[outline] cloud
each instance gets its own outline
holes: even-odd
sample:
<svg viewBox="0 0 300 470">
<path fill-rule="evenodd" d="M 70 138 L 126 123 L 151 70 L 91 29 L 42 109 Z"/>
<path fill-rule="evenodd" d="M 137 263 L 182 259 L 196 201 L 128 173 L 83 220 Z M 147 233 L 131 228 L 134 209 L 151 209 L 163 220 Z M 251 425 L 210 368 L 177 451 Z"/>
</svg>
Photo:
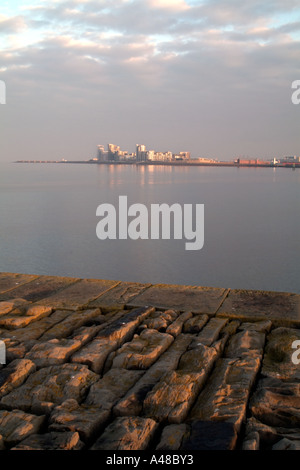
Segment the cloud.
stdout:
<svg viewBox="0 0 300 470">
<path fill-rule="evenodd" d="M 162 9 L 168 9 L 172 10 L 181 11 L 186 10 L 190 8 L 188 4 L 183 0 L 148 0 L 149 2 L 150 7 Z"/>
<path fill-rule="evenodd" d="M 115 140 L 118 135 L 126 142 L 144 139 L 152 142 L 151 147 L 168 147 L 168 142 L 173 142 L 173 146 L 185 147 L 196 156 L 200 141 L 204 153 L 220 154 L 229 158 L 236 140 L 242 145 L 242 137 L 253 131 L 253 139 L 260 136 L 256 149 L 275 149 L 276 138 L 281 135 L 284 142 L 296 142 L 297 137 L 291 134 L 295 128 L 294 109 L 290 110 L 290 83 L 300 76 L 300 43 L 295 36 L 299 23 L 295 2 L 287 0 L 285 14 L 281 2 L 239 2 L 232 0 L 203 2 L 155 0 L 128 0 L 84 1 L 71 0 L 41 3 L 38 8 L 22 9 L 22 15 L 0 18 L 10 39 L 6 48 L 0 51 L 1 78 L 8 84 L 8 99 L 11 104 L 11 122 L 23 126 L 17 112 L 18 106 L 30 114 L 25 125 L 33 131 L 33 124 L 43 135 L 42 123 L 49 122 L 59 137 L 63 128 L 73 127 L 74 139 L 71 144 L 75 150 L 97 140 L 100 130 L 104 140 Z M 275 127 L 277 133 L 273 143 L 270 135 Z M 34 143 L 30 141 L 28 149 L 34 150 Z M 259 127 L 265 130 L 265 140 Z M 24 136 L 23 127 L 18 131 Z M 64 122 L 58 127 L 61 118 Z"/>
<path fill-rule="evenodd" d="M 27 28 L 26 23 L 23 17 L 21 16 L 12 17 L 8 17 L 3 15 L 0 15 L 0 30 L 1 34 L 7 34 L 18 33 L 22 31 Z"/>
</svg>

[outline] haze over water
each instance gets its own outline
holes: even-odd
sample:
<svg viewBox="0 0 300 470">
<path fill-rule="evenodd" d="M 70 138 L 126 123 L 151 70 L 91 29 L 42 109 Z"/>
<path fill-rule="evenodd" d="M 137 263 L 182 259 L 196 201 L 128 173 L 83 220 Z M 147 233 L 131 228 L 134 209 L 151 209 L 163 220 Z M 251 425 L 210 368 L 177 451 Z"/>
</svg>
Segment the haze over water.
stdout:
<svg viewBox="0 0 300 470">
<path fill-rule="evenodd" d="M 0 247 L 0 271 L 129 281 L 270 290 L 300 293 L 300 243 L 299 239 L 300 223 L 300 171 L 291 169 L 202 167 L 177 167 L 64 164 L 27 164 L 1 163 L 0 168 L 0 216 L 1 224 Z M 99 219 L 96 215 L 98 204 L 111 203 L 117 208 L 120 194 L 128 196 L 128 205 L 139 203 L 146 205 L 150 211 L 150 205 L 156 203 L 205 204 L 205 232 L 204 247 L 198 251 L 185 251 L 185 240 L 99 240 L 96 235 L 96 226 Z"/>
</svg>

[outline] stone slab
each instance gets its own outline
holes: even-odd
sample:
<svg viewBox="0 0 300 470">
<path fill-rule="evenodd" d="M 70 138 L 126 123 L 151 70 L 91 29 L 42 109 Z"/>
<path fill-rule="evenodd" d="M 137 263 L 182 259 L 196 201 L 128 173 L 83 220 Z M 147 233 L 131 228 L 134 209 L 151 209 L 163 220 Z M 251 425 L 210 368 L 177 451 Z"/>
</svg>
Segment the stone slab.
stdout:
<svg viewBox="0 0 300 470">
<path fill-rule="evenodd" d="M 0 299 L 2 295 L 2 294 L 8 291 L 11 291 L 16 288 L 23 284 L 25 284 L 39 277 L 38 275 L 33 275 L 17 273 L 6 273 L 2 272 L 4 273 L 0 273 Z"/>
<path fill-rule="evenodd" d="M 194 313 L 205 313 L 213 316 L 222 303 L 227 294 L 228 290 L 223 288 L 174 285 L 157 284 L 150 287 L 140 294 L 135 299 L 128 303 L 128 306 L 136 306 L 149 305 L 159 308 L 165 309 L 169 308 L 177 310 L 187 311 L 188 310 Z"/>
<path fill-rule="evenodd" d="M 152 285 L 150 283 L 146 284 L 137 283 L 129 282 L 120 282 L 107 292 L 101 295 L 90 303 L 90 306 L 96 306 L 104 308 L 106 307 L 113 308 L 124 308 L 128 303 L 133 301 L 133 299 L 139 295 L 149 287 Z"/>
<path fill-rule="evenodd" d="M 107 427 L 102 435 L 91 448 L 93 450 L 128 450 L 145 450 L 147 447 L 151 439 L 153 438 L 158 425 L 154 420 L 140 417 L 118 417 Z"/>
<path fill-rule="evenodd" d="M 82 279 L 53 294 L 38 301 L 39 304 L 51 304 L 52 307 L 57 309 L 68 308 L 75 309 L 85 307 L 102 294 L 118 284 L 119 281 L 86 279 Z"/>
<path fill-rule="evenodd" d="M 22 283 L 11 290 L 0 295 L 0 299 L 4 300 L 16 298 L 22 298 L 30 302 L 36 302 L 40 300 L 48 297 L 54 293 L 59 291 L 73 284 L 79 280 L 75 278 L 62 277 L 50 276 L 40 276 L 32 279 L 30 282 Z"/>
<path fill-rule="evenodd" d="M 300 295 L 291 293 L 279 292 L 248 290 L 237 290 L 231 290 L 218 311 L 217 316 L 233 318 L 237 318 L 241 320 L 248 321 L 271 320 L 274 325 L 279 326 L 283 325 L 288 326 L 300 326 Z"/>
<path fill-rule="evenodd" d="M 61 433 L 57 432 L 52 432 L 44 434 L 36 434 L 32 435 L 25 439 L 10 450 L 42 450 L 47 451 L 68 450 L 66 451 L 75 450 L 81 450 L 84 448 L 84 444 L 80 440 L 79 433 L 67 432 Z"/>
</svg>

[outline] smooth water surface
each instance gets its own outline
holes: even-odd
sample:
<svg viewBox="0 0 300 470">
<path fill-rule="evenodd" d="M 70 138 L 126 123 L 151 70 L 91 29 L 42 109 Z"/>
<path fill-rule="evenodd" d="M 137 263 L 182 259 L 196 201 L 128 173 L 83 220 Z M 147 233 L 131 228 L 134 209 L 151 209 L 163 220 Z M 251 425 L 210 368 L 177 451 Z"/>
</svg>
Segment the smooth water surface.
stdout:
<svg viewBox="0 0 300 470">
<path fill-rule="evenodd" d="M 32 164 L 2 163 L 0 167 L 0 271 L 131 281 L 284 291 L 300 293 L 300 203 L 300 170 L 284 169 L 252 168 L 148 166 L 122 166 L 87 164 Z M 198 251 L 185 251 L 185 240 L 99 240 L 96 235 L 96 226 L 99 220 L 96 216 L 97 205 L 109 202 L 117 207 L 120 194 L 128 196 L 128 204 L 141 203 L 149 207 L 154 203 L 205 204 L 205 239 L 203 248 Z"/>
</svg>

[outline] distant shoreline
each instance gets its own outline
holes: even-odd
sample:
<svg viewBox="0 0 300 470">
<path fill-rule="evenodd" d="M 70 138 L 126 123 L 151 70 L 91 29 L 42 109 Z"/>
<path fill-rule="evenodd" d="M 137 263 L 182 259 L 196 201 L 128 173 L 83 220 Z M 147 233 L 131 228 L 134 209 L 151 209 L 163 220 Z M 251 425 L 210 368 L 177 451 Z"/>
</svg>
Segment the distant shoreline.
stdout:
<svg viewBox="0 0 300 470">
<path fill-rule="evenodd" d="M 63 160 L 59 161 L 51 160 L 18 160 L 13 163 L 42 164 L 85 164 L 108 165 L 125 165 L 148 166 L 206 166 L 213 167 L 253 167 L 260 168 L 258 167 L 269 168 L 300 168 L 300 163 L 298 162 L 294 163 L 290 162 L 282 163 L 262 162 L 254 163 L 239 163 L 230 161 L 228 162 L 202 162 L 190 160 L 188 161 L 167 162 L 153 161 L 145 161 L 141 162 L 131 161 L 107 161 L 103 162 L 95 160 L 79 161 L 67 161 Z"/>
</svg>

